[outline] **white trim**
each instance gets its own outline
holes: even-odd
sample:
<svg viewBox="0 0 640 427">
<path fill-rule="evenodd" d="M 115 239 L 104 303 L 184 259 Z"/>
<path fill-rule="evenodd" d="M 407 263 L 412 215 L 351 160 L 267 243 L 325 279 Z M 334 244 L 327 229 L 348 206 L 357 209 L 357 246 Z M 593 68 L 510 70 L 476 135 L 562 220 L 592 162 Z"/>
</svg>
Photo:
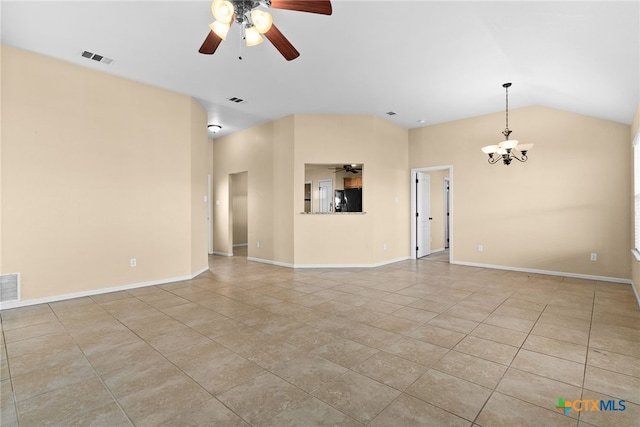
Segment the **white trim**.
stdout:
<svg viewBox="0 0 640 427">
<path fill-rule="evenodd" d="M 372 268 L 379 267 L 411 259 L 407 256 L 379 263 L 369 264 L 300 264 L 294 265 L 294 268 L 306 269 L 323 268 Z"/>
<path fill-rule="evenodd" d="M 636 261 L 640 262 L 640 251 L 639 253 L 638 249 L 633 248 L 631 251 L 633 255 L 634 256 Z"/>
<path fill-rule="evenodd" d="M 451 264 L 493 269 L 512 271 L 555 276 L 576 278 L 626 284 L 632 284 L 631 279 L 617 278 L 613 277 L 601 276 L 573 273 L 544 270 L 496 265 L 459 261 L 450 261 Z"/>
<path fill-rule="evenodd" d="M 248 245 L 248 243 L 236 243 L 238 244 L 233 244 L 233 247 L 247 247 Z"/>
<path fill-rule="evenodd" d="M 251 257 L 247 257 L 247 260 L 257 262 L 279 266 L 290 268 L 299 269 L 332 268 L 372 268 L 379 267 L 398 262 L 408 260 L 410 257 L 403 257 L 379 263 L 371 264 L 296 264 L 286 263 Z"/>
<path fill-rule="evenodd" d="M 227 253 L 215 251 L 210 254 L 212 255 L 223 256 L 230 257 L 234 256 L 233 253 Z"/>
<path fill-rule="evenodd" d="M 640 306 L 640 297 L 633 282 L 631 282 L 631 286 L 633 291 L 636 298 L 636 300 L 639 306 Z"/>
<path fill-rule="evenodd" d="M 80 292 L 53 296 L 29 300 L 4 303 L 0 303 L 0 310 L 36 305 L 90 296 L 145 287 L 159 285 L 193 279 L 204 272 L 209 270 L 209 266 L 202 268 L 191 275 L 182 276 L 137 283 L 126 285 Z"/>
<path fill-rule="evenodd" d="M 212 175 L 208 173 L 207 178 L 207 219 L 208 249 L 208 253 L 211 254 L 213 253 L 213 230 L 212 219 L 213 221 L 212 197 L 213 193 L 212 188 Z"/>
<path fill-rule="evenodd" d="M 284 267 L 290 268 L 294 268 L 295 267 L 293 264 L 270 260 L 252 257 L 247 257 L 247 261 L 251 261 L 261 263 L 267 264 Z"/>
</svg>

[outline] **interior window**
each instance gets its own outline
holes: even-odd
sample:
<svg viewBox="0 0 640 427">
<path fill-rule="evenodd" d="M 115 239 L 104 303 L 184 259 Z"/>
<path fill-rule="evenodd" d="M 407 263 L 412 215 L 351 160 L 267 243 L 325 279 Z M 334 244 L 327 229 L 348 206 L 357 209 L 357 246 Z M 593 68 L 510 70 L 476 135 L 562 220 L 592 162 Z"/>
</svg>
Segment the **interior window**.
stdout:
<svg viewBox="0 0 640 427">
<path fill-rule="evenodd" d="M 314 213 L 331 213 L 362 212 L 363 178 L 364 165 L 360 163 L 342 163 L 340 164 L 305 164 L 305 212 Z"/>
</svg>

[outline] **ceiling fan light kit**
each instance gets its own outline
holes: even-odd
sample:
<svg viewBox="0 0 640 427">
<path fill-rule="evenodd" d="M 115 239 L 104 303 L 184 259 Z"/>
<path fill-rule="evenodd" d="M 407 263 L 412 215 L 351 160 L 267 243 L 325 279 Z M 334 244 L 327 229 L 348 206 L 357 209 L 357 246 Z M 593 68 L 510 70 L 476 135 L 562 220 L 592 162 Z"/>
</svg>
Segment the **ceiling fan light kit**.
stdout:
<svg viewBox="0 0 640 427">
<path fill-rule="evenodd" d="M 506 125 L 504 131 L 501 133 L 505 136 L 505 140 L 495 145 L 489 145 L 481 148 L 481 151 L 488 155 L 488 162 L 491 164 L 495 164 L 502 160 L 504 165 L 510 165 L 513 159 L 522 162 L 528 161 L 527 152 L 533 147 L 532 143 L 518 145 L 520 141 L 516 140 L 509 140 L 509 137 L 512 132 L 508 127 L 508 89 L 513 83 L 505 83 L 502 85 L 505 89 L 506 97 Z"/>
<path fill-rule="evenodd" d="M 209 25 L 210 31 L 199 50 L 203 54 L 214 54 L 221 42 L 226 39 L 229 30 L 234 21 L 240 26 L 246 46 L 254 46 L 263 42 L 263 34 L 288 61 L 297 58 L 300 54 L 274 24 L 272 15 L 259 7 L 290 10 L 327 15 L 332 15 L 332 8 L 330 0 L 212 0 L 211 11 L 215 21 Z"/>
</svg>

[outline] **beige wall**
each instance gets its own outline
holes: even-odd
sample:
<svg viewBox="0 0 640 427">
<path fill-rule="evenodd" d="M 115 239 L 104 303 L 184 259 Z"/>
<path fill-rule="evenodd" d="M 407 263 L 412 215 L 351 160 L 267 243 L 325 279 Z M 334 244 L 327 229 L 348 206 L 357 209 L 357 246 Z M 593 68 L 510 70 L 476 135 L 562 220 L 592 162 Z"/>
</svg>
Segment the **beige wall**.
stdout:
<svg viewBox="0 0 640 427">
<path fill-rule="evenodd" d="M 320 115 L 295 115 L 295 162 L 294 193 L 300 196 L 294 200 L 295 265 L 374 265 L 409 256 L 409 171 L 407 167 L 407 131 L 381 119 L 370 116 Z M 363 214 L 333 215 L 302 215 L 305 174 L 304 167 L 305 163 L 345 164 L 352 162 L 363 164 Z"/>
<path fill-rule="evenodd" d="M 214 143 L 214 199 L 216 203 L 214 214 L 214 249 L 217 253 L 230 254 L 228 201 L 229 174 L 248 170 L 248 191 L 249 257 L 289 265 L 372 265 L 408 256 L 409 222 L 409 172 L 407 168 L 407 131 L 382 120 L 370 116 L 294 115 L 217 139 Z M 343 163 L 356 162 L 365 164 L 363 200 L 365 215 L 304 215 L 304 163 Z"/>
<path fill-rule="evenodd" d="M 452 222 L 453 232 L 451 245 L 454 261 L 624 279 L 629 279 L 630 271 L 629 243 L 630 227 L 630 207 L 629 126 L 542 107 L 530 107 L 509 111 L 513 139 L 518 139 L 523 143 L 535 143 L 527 163 L 489 165 L 479 147 L 500 141 L 504 113 L 499 113 L 415 129 L 409 132 L 409 160 L 411 168 L 445 165 L 454 165 Z M 591 252 L 598 253 L 598 262 L 589 261 Z M 483 244 L 484 252 L 476 251 L 479 244 Z"/>
<path fill-rule="evenodd" d="M 240 173 L 232 174 L 230 183 L 232 188 L 231 193 L 231 208 L 232 214 L 230 218 L 232 222 L 233 236 L 233 245 L 246 245 L 248 237 L 247 232 L 248 228 L 247 207 L 247 173 L 245 172 Z"/>
<path fill-rule="evenodd" d="M 207 174 L 211 167 L 206 130 L 206 113 L 191 98 L 5 46 L 2 50 L 2 232 L 2 273 L 21 272 L 22 300 L 42 299 L 190 276 L 207 267 L 206 205 L 204 201 Z M 130 258 L 137 258 L 137 268 L 129 267 Z"/>
<path fill-rule="evenodd" d="M 639 290 L 640 284 L 640 264 L 633 255 L 631 258 L 631 268 L 632 266 L 631 275 L 632 283 L 636 293 L 637 298 L 640 294 Z M 634 248 L 635 224 L 635 220 L 633 207 L 634 203 L 633 184 L 634 178 L 632 174 L 630 178 L 631 183 L 631 196 L 630 201 L 631 209 L 630 207 L 631 225 L 632 231 L 630 235 L 630 247 Z M 632 124 L 630 128 L 630 141 L 633 142 L 635 137 L 640 133 L 640 102 L 634 116 Z M 630 168 L 633 173 L 633 149 L 631 149 L 630 161 L 631 165 Z"/>
<path fill-rule="evenodd" d="M 208 188 L 207 174 L 211 174 L 212 163 L 211 158 L 211 143 L 208 138 L 206 125 L 207 121 L 207 113 L 196 100 L 190 99 L 191 113 L 191 127 L 190 131 L 191 145 L 191 162 L 190 166 L 191 176 L 191 265 L 191 275 L 208 267 Z"/>
<path fill-rule="evenodd" d="M 214 225 L 213 232 L 214 252 L 220 254 L 232 254 L 232 242 L 230 234 L 230 175 L 247 171 L 248 247 L 248 257 L 269 260 L 274 260 L 274 211 L 278 207 L 275 198 L 274 174 L 287 174 L 282 168 L 274 173 L 274 162 L 279 161 L 274 155 L 274 135 L 280 126 L 279 122 L 271 122 L 213 140 L 213 194 L 214 206 L 213 213 Z M 285 216 L 287 211 L 284 206 L 281 213 Z M 292 257 L 287 261 L 280 262 L 292 262 Z M 276 191 L 286 191 L 281 188 Z"/>
</svg>

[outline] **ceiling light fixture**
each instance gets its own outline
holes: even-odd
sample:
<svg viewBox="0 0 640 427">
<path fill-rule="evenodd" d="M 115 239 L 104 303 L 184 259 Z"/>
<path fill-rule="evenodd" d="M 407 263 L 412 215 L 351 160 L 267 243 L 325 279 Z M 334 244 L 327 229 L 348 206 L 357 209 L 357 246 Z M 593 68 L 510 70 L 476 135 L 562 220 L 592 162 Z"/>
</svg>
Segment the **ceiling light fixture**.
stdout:
<svg viewBox="0 0 640 427">
<path fill-rule="evenodd" d="M 254 46 L 263 42 L 263 36 L 280 52 L 288 62 L 296 58 L 301 54 L 296 49 L 274 24 L 272 15 L 259 7 L 289 10 L 326 15 L 332 15 L 332 6 L 330 0 L 213 0 L 211 4 L 211 12 L 215 20 L 209 25 L 210 31 L 199 50 L 200 53 L 210 55 L 215 53 L 222 41 L 226 39 L 229 31 L 234 22 L 239 25 L 241 38 L 247 46 Z"/>
<path fill-rule="evenodd" d="M 517 148 L 519 141 L 517 140 L 509 140 L 509 137 L 512 132 L 508 127 L 508 88 L 513 84 L 509 83 L 505 83 L 502 85 L 505 89 L 506 95 L 506 125 L 504 130 L 502 133 L 505 137 L 505 141 L 498 143 L 500 144 L 482 147 L 482 151 L 489 156 L 488 161 L 490 164 L 494 164 L 502 160 L 504 165 L 509 165 L 513 159 L 523 162 L 528 161 L 527 153 L 534 144 L 520 144 L 518 148 Z"/>
<path fill-rule="evenodd" d="M 222 126 L 220 125 L 215 124 L 211 124 L 209 125 L 208 126 L 208 130 L 214 134 L 218 132 L 222 129 Z"/>
<path fill-rule="evenodd" d="M 244 38 L 246 46 L 254 46 L 263 42 L 261 35 L 270 30 L 273 22 L 272 15 L 268 12 L 255 8 L 260 5 L 260 1 L 243 1 L 213 0 L 211 8 L 215 21 L 209 25 L 212 31 L 216 34 L 223 40 L 225 40 L 230 27 L 234 20 L 239 23 L 244 31 Z"/>
</svg>

